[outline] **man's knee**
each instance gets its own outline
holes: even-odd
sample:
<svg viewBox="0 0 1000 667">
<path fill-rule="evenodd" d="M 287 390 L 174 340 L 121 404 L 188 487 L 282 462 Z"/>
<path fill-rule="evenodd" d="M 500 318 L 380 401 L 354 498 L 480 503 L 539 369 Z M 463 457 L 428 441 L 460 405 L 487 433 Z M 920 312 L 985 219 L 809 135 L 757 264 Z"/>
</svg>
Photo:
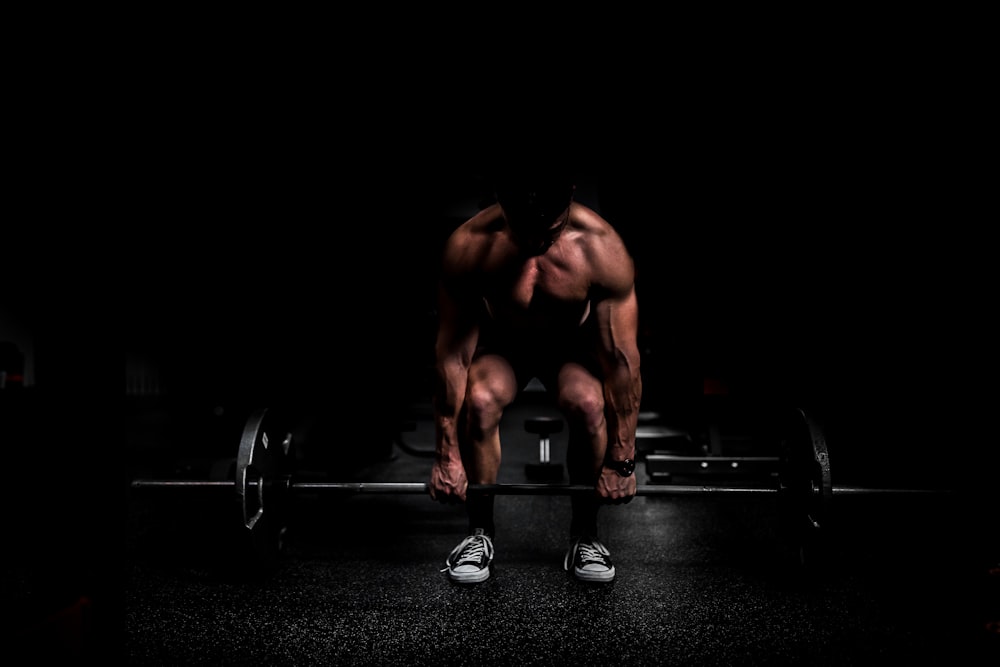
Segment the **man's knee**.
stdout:
<svg viewBox="0 0 1000 667">
<path fill-rule="evenodd" d="M 474 432 L 487 431 L 498 427 L 506 405 L 502 395 L 485 383 L 474 383 L 469 386 L 466 398 L 467 417 L 470 425 Z"/>
<path fill-rule="evenodd" d="M 580 428 L 589 433 L 595 433 L 603 429 L 605 424 L 603 396 L 599 393 L 590 392 L 568 397 L 563 397 L 559 404 L 569 423 Z"/>
</svg>

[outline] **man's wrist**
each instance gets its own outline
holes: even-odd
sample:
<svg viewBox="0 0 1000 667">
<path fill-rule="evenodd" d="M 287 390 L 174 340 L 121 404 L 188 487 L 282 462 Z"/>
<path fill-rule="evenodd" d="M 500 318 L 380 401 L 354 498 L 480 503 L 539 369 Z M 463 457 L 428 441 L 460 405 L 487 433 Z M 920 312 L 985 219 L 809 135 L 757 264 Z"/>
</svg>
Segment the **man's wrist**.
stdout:
<svg viewBox="0 0 1000 667">
<path fill-rule="evenodd" d="M 616 472 L 623 477 L 629 477 L 634 474 L 635 468 L 635 461 L 631 458 L 627 458 L 619 460 L 609 458 L 605 458 L 604 466 Z"/>
</svg>

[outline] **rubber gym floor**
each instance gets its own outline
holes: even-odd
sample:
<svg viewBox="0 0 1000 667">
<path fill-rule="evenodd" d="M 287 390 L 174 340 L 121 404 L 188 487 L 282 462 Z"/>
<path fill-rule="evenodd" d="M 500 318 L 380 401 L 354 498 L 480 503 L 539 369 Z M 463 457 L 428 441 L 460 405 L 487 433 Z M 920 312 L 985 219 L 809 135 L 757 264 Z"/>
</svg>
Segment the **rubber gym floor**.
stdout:
<svg viewBox="0 0 1000 667">
<path fill-rule="evenodd" d="M 582 584 L 562 570 L 570 503 L 564 496 L 502 496 L 497 498 L 496 552 L 492 577 L 478 585 L 457 585 L 442 572 L 445 556 L 466 532 L 463 508 L 441 505 L 422 495 L 296 496 L 283 553 L 274 570 L 257 569 L 247 555 L 252 545 L 228 539 L 232 505 L 210 493 L 132 494 L 128 514 L 124 662 L 131 665 L 608 665 L 848 665 L 937 660 L 966 665 L 987 664 L 987 653 L 997 648 L 996 634 L 985 626 L 996 612 L 996 577 L 988 574 L 995 546 L 984 531 L 954 517 L 970 517 L 969 499 L 953 496 L 835 497 L 835 539 L 829 539 L 820 564 L 800 569 L 777 531 L 775 494 L 747 496 L 642 496 L 625 505 L 603 508 L 600 518 L 601 535 L 613 553 L 618 575 L 611 585 Z M 527 415 L 547 414 L 545 407 L 517 405 L 504 416 L 505 452 L 500 482 L 525 482 L 525 464 L 538 458 L 537 438 L 520 428 Z M 353 479 L 372 481 L 427 481 L 431 459 L 396 446 L 389 455 L 358 471 Z M 430 419 L 417 421 L 404 443 L 421 451 L 433 446 Z M 564 434 L 552 435 L 552 460 L 560 461 L 565 451 Z M 647 482 L 640 463 L 639 482 Z"/>
</svg>

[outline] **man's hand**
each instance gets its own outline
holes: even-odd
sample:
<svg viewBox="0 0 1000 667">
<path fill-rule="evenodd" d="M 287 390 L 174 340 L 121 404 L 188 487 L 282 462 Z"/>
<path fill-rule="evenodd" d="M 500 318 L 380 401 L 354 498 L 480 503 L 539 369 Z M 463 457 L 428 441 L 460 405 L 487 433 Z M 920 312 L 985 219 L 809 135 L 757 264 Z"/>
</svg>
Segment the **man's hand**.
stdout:
<svg viewBox="0 0 1000 667">
<path fill-rule="evenodd" d="M 623 478 L 617 471 L 602 466 L 601 474 L 597 482 L 596 491 L 599 497 L 611 504 L 622 504 L 630 502 L 635 495 L 637 487 L 635 474 Z"/>
<path fill-rule="evenodd" d="M 464 467 L 460 459 L 455 459 L 444 462 L 435 460 L 431 473 L 431 480 L 429 486 L 429 493 L 432 499 L 447 504 L 452 504 L 465 501 L 468 482 Z"/>
</svg>

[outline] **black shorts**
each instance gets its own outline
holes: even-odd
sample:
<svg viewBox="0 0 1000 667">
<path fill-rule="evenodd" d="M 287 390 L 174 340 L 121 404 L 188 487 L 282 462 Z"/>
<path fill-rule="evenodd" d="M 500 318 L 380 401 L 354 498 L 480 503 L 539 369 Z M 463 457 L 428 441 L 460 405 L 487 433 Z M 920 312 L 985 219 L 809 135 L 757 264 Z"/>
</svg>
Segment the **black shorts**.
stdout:
<svg viewBox="0 0 1000 667">
<path fill-rule="evenodd" d="M 597 356 L 598 333 L 592 317 L 582 324 L 558 335 L 546 336 L 537 336 L 517 331 L 505 330 L 489 319 L 480 325 L 479 341 L 474 358 L 489 354 L 495 354 L 503 357 L 510 363 L 515 373 L 519 389 L 523 388 L 533 378 L 537 378 L 547 389 L 554 390 L 558 371 L 565 363 L 575 362 L 586 368 L 597 378 L 603 377 Z"/>
</svg>

